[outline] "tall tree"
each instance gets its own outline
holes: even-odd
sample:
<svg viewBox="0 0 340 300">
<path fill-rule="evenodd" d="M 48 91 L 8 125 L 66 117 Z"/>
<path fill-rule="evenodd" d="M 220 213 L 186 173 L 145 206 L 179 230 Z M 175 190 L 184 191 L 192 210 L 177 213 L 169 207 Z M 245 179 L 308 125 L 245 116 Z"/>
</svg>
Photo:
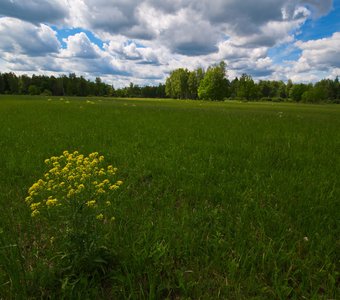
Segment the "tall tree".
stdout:
<svg viewBox="0 0 340 300">
<path fill-rule="evenodd" d="M 169 77 L 167 78 L 166 83 L 166 95 L 172 98 L 181 99 L 185 99 L 189 98 L 189 88 L 188 84 L 189 72 L 187 69 L 180 68 L 171 72 Z"/>
<path fill-rule="evenodd" d="M 192 99 L 197 99 L 198 97 L 198 89 L 201 81 L 203 80 L 204 76 L 204 70 L 201 68 L 199 68 L 195 70 L 190 72 L 189 75 L 188 80 L 189 98 Z"/>
<path fill-rule="evenodd" d="M 303 93 L 309 90 L 311 88 L 308 85 L 304 84 L 300 83 L 302 84 L 293 84 L 293 85 L 290 90 L 289 95 L 289 97 L 293 100 L 298 102 L 301 101 Z"/>
<path fill-rule="evenodd" d="M 257 88 L 251 76 L 252 75 L 244 74 L 243 74 L 239 80 L 238 84 L 237 95 L 239 97 L 247 100 L 256 99 L 258 98 Z"/>
<path fill-rule="evenodd" d="M 4 79 L 3 74 L 0 73 L 0 94 L 3 94 L 5 91 L 5 83 Z"/>
<path fill-rule="evenodd" d="M 226 69 L 226 64 L 222 61 L 220 64 L 209 67 L 206 72 L 204 77 L 201 81 L 198 90 L 198 95 L 200 99 L 211 100 L 222 100 L 226 97 L 228 93 L 227 88 L 228 90 L 228 85 Z"/>
</svg>

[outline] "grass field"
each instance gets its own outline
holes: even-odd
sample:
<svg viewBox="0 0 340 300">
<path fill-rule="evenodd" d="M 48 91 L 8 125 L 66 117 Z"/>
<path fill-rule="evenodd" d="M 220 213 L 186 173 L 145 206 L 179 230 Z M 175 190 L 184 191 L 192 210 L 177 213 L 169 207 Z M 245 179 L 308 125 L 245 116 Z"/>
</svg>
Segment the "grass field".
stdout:
<svg viewBox="0 0 340 300">
<path fill-rule="evenodd" d="M 339 295 L 340 143 L 340 105 L 314 105 L 227 102 L 219 103 L 197 101 L 100 99 L 60 98 L 0 96 L 0 299 L 64 298 L 69 299 L 310 299 L 336 299 Z M 114 259 L 108 265 L 104 275 L 93 276 L 81 273 L 62 276 L 52 262 L 53 256 L 48 249 L 33 250 L 36 232 L 29 210 L 24 200 L 28 189 L 45 171 L 44 159 L 61 154 L 64 150 L 75 151 L 85 154 L 96 151 L 105 156 L 105 160 L 118 168 L 118 175 L 125 183 L 116 195 L 114 207 L 116 220 L 107 235 L 107 245 L 114 254 Z"/>
</svg>

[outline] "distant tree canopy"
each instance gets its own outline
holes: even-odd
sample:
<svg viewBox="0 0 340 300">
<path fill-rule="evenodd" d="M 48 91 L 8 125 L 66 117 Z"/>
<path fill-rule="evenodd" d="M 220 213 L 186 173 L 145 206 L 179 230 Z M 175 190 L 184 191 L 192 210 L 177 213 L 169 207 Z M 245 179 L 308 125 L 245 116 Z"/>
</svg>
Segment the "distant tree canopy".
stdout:
<svg viewBox="0 0 340 300">
<path fill-rule="evenodd" d="M 319 103 L 323 102 L 340 103 L 340 87 L 339 78 L 331 79 L 324 79 L 314 84 L 294 83 L 289 79 L 287 83 L 280 81 L 259 80 L 256 84 L 250 74 L 243 74 L 240 78 L 236 77 L 233 81 L 228 81 L 226 64 L 222 62 L 211 66 L 205 71 L 202 67 L 192 71 L 181 68 L 171 71 L 165 83 L 157 86 L 140 86 L 133 83 L 126 87 L 116 89 L 111 85 L 103 82 L 99 76 L 93 81 L 88 80 L 81 76 L 77 77 L 74 73 L 57 77 L 53 76 L 35 75 L 30 76 L 24 75 L 17 76 L 13 73 L 0 73 L 0 94 L 20 94 L 54 96 L 101 96 L 124 97 L 155 98 L 163 98 L 215 100 L 233 99 L 251 101 L 289 101 L 311 103 Z"/>
<path fill-rule="evenodd" d="M 0 73 L 0 94 L 21 94 L 55 96 L 106 96 L 129 97 L 160 98 L 166 97 L 165 92 L 165 85 L 161 84 L 158 86 L 145 86 L 141 87 L 132 83 L 127 87 L 119 89 L 115 89 L 112 85 L 107 84 L 102 81 L 100 77 L 97 77 L 94 82 L 86 79 L 82 76 L 78 77 L 75 73 L 70 73 L 68 76 L 64 75 L 57 77 L 52 76 L 36 75 L 29 76 L 25 75 L 18 76 L 13 73 Z"/>
<path fill-rule="evenodd" d="M 334 80 L 328 79 L 324 79 L 314 84 L 294 83 L 290 80 L 286 83 L 282 81 L 278 81 L 260 80 L 257 84 L 249 74 L 244 74 L 239 78 L 237 77 L 230 82 L 227 78 L 227 72 L 225 62 L 211 66 L 205 71 L 201 68 L 191 71 L 181 68 L 172 71 L 166 80 L 165 89 L 167 97 L 179 99 L 194 99 L 213 100 L 234 99 L 250 101 L 273 101 L 277 102 L 282 101 L 307 102 L 310 103 L 327 102 L 340 103 L 340 86 L 338 76 Z"/>
</svg>

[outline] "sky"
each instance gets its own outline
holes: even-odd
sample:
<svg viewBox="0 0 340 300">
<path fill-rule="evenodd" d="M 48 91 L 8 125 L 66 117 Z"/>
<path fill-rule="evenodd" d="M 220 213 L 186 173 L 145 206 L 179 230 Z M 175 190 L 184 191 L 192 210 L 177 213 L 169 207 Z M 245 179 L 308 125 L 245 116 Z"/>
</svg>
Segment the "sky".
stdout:
<svg viewBox="0 0 340 300">
<path fill-rule="evenodd" d="M 293 80 L 293 82 L 314 82 L 324 78 L 334 78 L 340 74 L 340 0 L 160 0 L 0 0 L 0 72 L 13 72 L 17 74 L 33 74 L 58 75 L 72 73 L 83 76 L 91 80 L 98 76 L 106 82 L 118 87 L 126 86 L 131 82 L 141 85 L 156 85 L 165 81 L 171 71 L 178 68 L 186 68 L 191 70 L 201 67 L 205 68 L 222 60 L 226 62 L 228 77 L 232 79 L 245 73 L 250 74 L 256 80 Z"/>
</svg>

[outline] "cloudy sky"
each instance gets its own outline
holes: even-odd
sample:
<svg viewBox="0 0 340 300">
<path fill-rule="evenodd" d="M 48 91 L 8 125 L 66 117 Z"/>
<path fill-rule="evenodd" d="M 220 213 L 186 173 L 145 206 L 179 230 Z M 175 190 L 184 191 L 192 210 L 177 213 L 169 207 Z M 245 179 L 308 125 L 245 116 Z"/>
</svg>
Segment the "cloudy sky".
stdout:
<svg viewBox="0 0 340 300">
<path fill-rule="evenodd" d="M 333 78 L 340 73 L 340 0 L 161 0 L 0 0 L 0 72 L 12 71 L 18 74 L 45 74 L 50 75 L 67 74 L 72 72 L 90 79 L 99 76 L 116 87 L 127 85 L 130 81 L 142 85 L 163 82 L 171 70 L 181 67 L 191 69 L 208 66 L 223 60 L 227 63 L 228 75 L 230 79 L 245 73 L 251 74 L 255 79 L 293 80 L 294 82 L 313 81 L 328 77 Z"/>
</svg>

